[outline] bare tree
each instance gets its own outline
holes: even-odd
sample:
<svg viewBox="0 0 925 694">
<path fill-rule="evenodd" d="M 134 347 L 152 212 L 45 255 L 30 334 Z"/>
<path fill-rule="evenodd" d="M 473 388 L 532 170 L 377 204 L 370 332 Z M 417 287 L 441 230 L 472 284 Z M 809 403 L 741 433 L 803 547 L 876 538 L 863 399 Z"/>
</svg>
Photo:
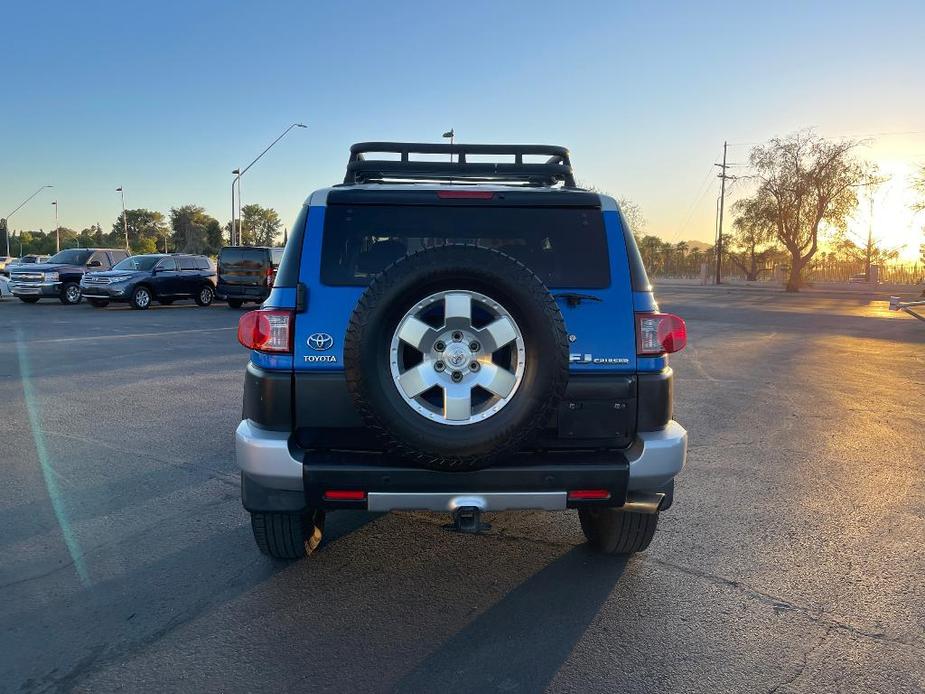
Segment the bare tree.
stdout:
<svg viewBox="0 0 925 694">
<path fill-rule="evenodd" d="M 639 205 L 626 197 L 617 198 L 618 205 L 631 231 L 636 238 L 638 242 L 647 223 L 645 218 Z M 610 193 L 594 185 L 582 181 L 578 181 L 578 187 L 582 188 L 591 192 L 602 194 L 610 196 Z"/>
<path fill-rule="evenodd" d="M 918 172 L 913 177 L 912 184 L 912 188 L 918 195 L 917 199 L 913 202 L 912 209 L 917 212 L 921 211 L 925 211 L 925 165 L 921 165 Z"/>
<path fill-rule="evenodd" d="M 826 140 L 810 132 L 801 132 L 782 138 L 774 138 L 767 145 L 755 147 L 749 157 L 758 183 L 757 197 L 773 222 L 776 236 L 791 255 L 790 275 L 786 287 L 787 292 L 800 291 L 803 270 L 818 251 L 820 230 L 825 227 L 841 230 L 858 203 L 855 188 L 868 178 L 865 167 L 851 155 L 858 142 L 849 140 L 834 142 Z"/>
<path fill-rule="evenodd" d="M 733 250 L 728 255 L 745 273 L 747 281 L 756 281 L 760 271 L 775 250 L 776 230 L 772 211 L 764 205 L 763 199 L 759 196 L 738 200 L 732 207 L 732 211 L 735 215 L 733 226 L 734 231 L 731 237 Z"/>
<path fill-rule="evenodd" d="M 638 237 L 645 229 L 647 222 L 639 205 L 632 201 L 626 198 L 619 198 L 618 203 L 625 219 L 630 228 L 631 232 Z"/>
</svg>

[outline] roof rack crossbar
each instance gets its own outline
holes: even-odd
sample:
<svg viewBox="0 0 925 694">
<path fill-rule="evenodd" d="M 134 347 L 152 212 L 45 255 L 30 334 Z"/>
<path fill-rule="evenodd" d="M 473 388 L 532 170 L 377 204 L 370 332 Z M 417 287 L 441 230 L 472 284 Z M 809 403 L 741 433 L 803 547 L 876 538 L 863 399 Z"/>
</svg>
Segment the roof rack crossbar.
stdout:
<svg viewBox="0 0 925 694">
<path fill-rule="evenodd" d="M 387 180 L 441 180 L 492 182 L 507 181 L 550 186 L 560 182 L 567 188 L 577 188 L 567 149 L 559 146 L 545 145 L 462 144 L 380 142 L 365 142 L 351 145 L 344 184 L 366 183 Z M 466 155 L 505 155 L 514 157 L 514 163 L 469 162 Z M 416 161 L 411 159 L 411 154 L 436 154 L 457 155 L 457 161 Z M 400 159 L 367 159 L 369 153 L 398 153 Z M 544 163 L 523 163 L 524 155 L 544 155 L 549 158 Z"/>
</svg>

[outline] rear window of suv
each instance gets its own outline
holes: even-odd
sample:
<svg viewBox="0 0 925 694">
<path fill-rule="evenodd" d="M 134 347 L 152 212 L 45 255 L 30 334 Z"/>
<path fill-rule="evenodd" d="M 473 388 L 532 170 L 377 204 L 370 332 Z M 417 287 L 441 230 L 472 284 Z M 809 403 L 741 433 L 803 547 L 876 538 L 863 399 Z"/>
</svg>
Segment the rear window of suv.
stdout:
<svg viewBox="0 0 925 694">
<path fill-rule="evenodd" d="M 221 250 L 218 261 L 221 266 L 238 267 L 248 269 L 259 269 L 267 264 L 267 253 L 266 249 L 260 248 L 225 248 Z"/>
<path fill-rule="evenodd" d="M 329 205 L 326 211 L 322 254 L 321 277 L 324 284 L 362 286 L 388 265 L 408 253 L 425 248 L 450 244 L 472 244 L 505 252 L 531 268 L 549 287 L 572 288 L 604 288 L 610 285 L 609 259 L 601 209 L 537 207 L 413 206 L 379 205 Z"/>
</svg>

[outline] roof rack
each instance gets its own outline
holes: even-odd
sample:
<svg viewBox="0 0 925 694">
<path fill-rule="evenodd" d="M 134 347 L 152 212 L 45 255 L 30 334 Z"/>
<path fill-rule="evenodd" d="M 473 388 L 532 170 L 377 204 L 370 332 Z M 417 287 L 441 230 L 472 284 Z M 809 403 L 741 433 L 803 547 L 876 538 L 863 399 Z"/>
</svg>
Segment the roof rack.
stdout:
<svg viewBox="0 0 925 694">
<path fill-rule="evenodd" d="M 552 186 L 560 182 L 567 188 L 576 188 L 568 151 L 565 147 L 546 145 L 409 143 L 388 142 L 365 142 L 352 145 L 343 184 L 354 184 L 402 180 L 414 181 L 513 182 L 536 186 Z M 505 155 L 514 157 L 514 163 L 467 162 L 467 155 Z M 411 158 L 411 154 L 432 154 L 457 155 L 457 161 L 418 161 Z M 400 159 L 367 159 L 369 153 L 400 153 Z M 524 163 L 523 155 L 544 155 L 549 157 L 545 163 Z"/>
</svg>

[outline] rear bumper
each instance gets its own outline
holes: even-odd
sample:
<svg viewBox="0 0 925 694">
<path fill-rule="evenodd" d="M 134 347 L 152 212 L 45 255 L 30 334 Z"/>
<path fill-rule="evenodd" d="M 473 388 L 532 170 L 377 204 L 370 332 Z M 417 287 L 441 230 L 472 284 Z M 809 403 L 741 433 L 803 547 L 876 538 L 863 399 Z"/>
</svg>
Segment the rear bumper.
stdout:
<svg viewBox="0 0 925 694">
<path fill-rule="evenodd" d="M 218 282 L 215 292 L 216 297 L 222 300 L 233 299 L 238 299 L 246 301 L 251 301 L 262 302 L 269 296 L 270 288 L 263 286 L 241 285 L 231 285 Z"/>
<path fill-rule="evenodd" d="M 306 507 L 332 509 L 341 508 L 382 511 L 414 509 L 444 511 L 467 505 L 494 511 L 526 509 L 556 510 L 581 505 L 620 506 L 656 492 L 669 483 L 683 467 L 686 458 L 687 432 L 672 420 L 664 430 L 640 433 L 632 446 L 624 451 L 536 455 L 478 471 L 451 473 L 388 465 L 382 455 L 357 453 L 346 459 L 344 455 L 313 455 L 304 463 L 305 453 L 292 446 L 289 433 L 260 428 L 249 420 L 242 420 L 236 431 L 236 460 L 242 474 L 242 499 L 246 509 L 256 511 L 298 510 Z M 607 489 L 608 499 L 571 503 L 567 493 L 576 489 Z M 331 500 L 324 495 L 327 490 L 363 490 L 367 495 L 361 500 Z"/>
</svg>

